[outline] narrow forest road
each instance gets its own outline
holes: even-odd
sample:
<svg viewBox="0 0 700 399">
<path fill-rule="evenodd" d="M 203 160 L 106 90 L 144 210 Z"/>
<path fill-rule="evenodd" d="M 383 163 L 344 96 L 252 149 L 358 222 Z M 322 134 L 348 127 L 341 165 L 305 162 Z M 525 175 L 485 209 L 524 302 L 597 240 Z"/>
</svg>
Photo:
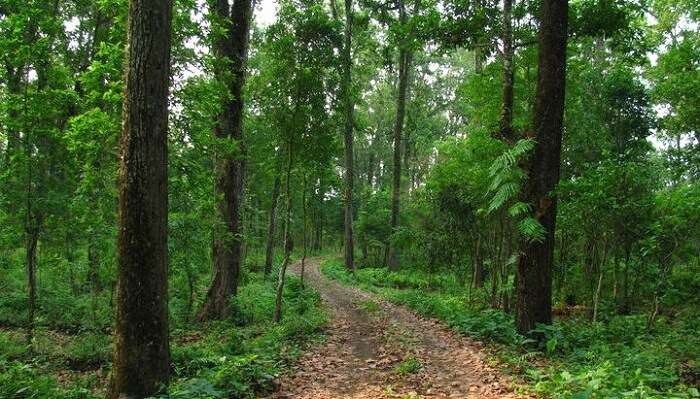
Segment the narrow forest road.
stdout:
<svg viewBox="0 0 700 399">
<path fill-rule="evenodd" d="M 509 387 L 508 379 L 484 363 L 484 354 L 479 343 L 456 334 L 440 323 L 420 317 L 405 308 L 388 303 L 369 293 L 350 287 L 344 286 L 322 274 L 319 268 L 320 258 L 312 258 L 307 261 L 305 277 L 307 282 L 319 291 L 332 316 L 326 341 L 303 355 L 288 375 L 282 377 L 280 388 L 271 398 L 306 398 L 310 399 L 373 398 L 520 398 Z M 300 271 L 300 263 L 291 266 L 291 272 L 298 275 Z"/>
</svg>

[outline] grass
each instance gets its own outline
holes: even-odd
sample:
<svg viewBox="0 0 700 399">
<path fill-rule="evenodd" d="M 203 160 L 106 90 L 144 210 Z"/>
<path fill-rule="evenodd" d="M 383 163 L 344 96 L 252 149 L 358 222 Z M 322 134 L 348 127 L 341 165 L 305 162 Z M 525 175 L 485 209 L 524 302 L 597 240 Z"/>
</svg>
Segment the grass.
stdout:
<svg viewBox="0 0 700 399">
<path fill-rule="evenodd" d="M 697 388 L 684 381 L 684 373 L 698 375 L 700 354 L 700 318 L 690 317 L 673 321 L 661 320 L 653 331 L 646 330 L 645 315 L 619 316 L 608 315 L 604 323 L 591 324 L 586 320 L 573 319 L 557 322 L 552 326 L 541 329 L 547 340 L 539 346 L 517 333 L 511 315 L 469 301 L 467 290 L 458 284 L 455 278 L 445 275 L 431 276 L 416 270 L 392 272 L 382 268 L 357 269 L 352 276 L 337 259 L 329 259 L 321 265 L 325 274 L 346 284 L 358 286 L 394 303 L 404 305 L 425 316 L 441 320 L 458 332 L 487 342 L 500 363 L 525 380 L 532 391 L 554 398 L 648 398 L 700 398 Z"/>
<path fill-rule="evenodd" d="M 275 378 L 287 368 L 304 347 L 322 338 L 322 329 L 327 321 L 327 314 L 320 304 L 320 296 L 310 288 L 302 288 L 298 278 L 289 276 L 285 289 L 285 303 L 283 320 L 278 325 L 272 322 L 275 282 L 250 272 L 233 303 L 235 314 L 228 320 L 201 325 L 178 323 L 171 332 L 172 380 L 169 394 L 158 398 L 206 399 L 251 398 L 274 388 Z M 85 399 L 102 398 L 111 360 L 111 337 L 102 331 L 91 329 L 56 330 L 48 319 L 36 332 L 30 353 L 24 331 L 13 327 L 0 330 L 0 398 L 23 399 Z"/>
<path fill-rule="evenodd" d="M 363 300 L 355 303 L 356 306 L 360 309 L 371 315 L 373 315 L 379 313 L 381 309 L 379 305 L 375 302 L 371 300 Z"/>
<path fill-rule="evenodd" d="M 409 357 L 401 362 L 400 364 L 395 367 L 394 371 L 399 375 L 405 375 L 417 373 L 422 367 L 421 362 L 417 358 L 413 357 Z"/>
</svg>

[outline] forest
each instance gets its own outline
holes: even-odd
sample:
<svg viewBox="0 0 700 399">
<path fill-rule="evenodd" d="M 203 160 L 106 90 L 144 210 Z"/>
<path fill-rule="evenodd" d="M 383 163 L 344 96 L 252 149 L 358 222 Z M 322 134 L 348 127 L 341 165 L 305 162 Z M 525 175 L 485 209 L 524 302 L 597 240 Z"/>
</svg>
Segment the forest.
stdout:
<svg viewBox="0 0 700 399">
<path fill-rule="evenodd" d="M 700 1 L 689 0 L 0 0 L 0 399 L 451 398 L 700 399 Z"/>
</svg>

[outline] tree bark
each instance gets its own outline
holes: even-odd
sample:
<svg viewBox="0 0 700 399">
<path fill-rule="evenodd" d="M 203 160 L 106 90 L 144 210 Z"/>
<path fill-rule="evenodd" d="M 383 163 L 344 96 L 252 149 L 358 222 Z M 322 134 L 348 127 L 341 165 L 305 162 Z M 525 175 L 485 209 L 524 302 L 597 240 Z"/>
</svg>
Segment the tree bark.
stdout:
<svg viewBox="0 0 700 399">
<path fill-rule="evenodd" d="M 503 140 L 510 143 L 516 140 L 512 127 L 514 94 L 514 76 L 513 61 L 514 53 L 512 41 L 512 6 L 513 0 L 503 0 L 503 30 L 502 34 L 503 46 L 503 82 L 502 105 L 500 119 L 500 133 Z"/>
<path fill-rule="evenodd" d="M 291 254 L 291 243 L 290 239 L 292 198 L 290 188 L 291 173 L 293 161 L 293 151 L 291 139 L 289 142 L 285 184 L 285 194 L 286 198 L 284 236 L 284 255 L 278 276 L 274 314 L 273 318 L 276 323 L 280 322 L 282 317 L 282 307 L 283 293 L 286 271 Z"/>
<path fill-rule="evenodd" d="M 479 289 L 483 288 L 484 284 L 484 277 L 485 273 L 483 260 L 481 238 L 481 234 L 477 233 L 477 235 L 474 246 L 473 277 L 473 283 L 474 287 Z"/>
<path fill-rule="evenodd" d="M 230 8 L 228 0 L 216 0 L 213 12 L 220 21 L 230 24 L 226 33 L 215 40 L 214 51 L 221 64 L 216 71 L 217 78 L 225 83 L 228 91 L 214 134 L 218 140 L 229 142 L 236 141 L 239 151 L 234 155 L 227 150 L 225 154 L 219 154 L 215 160 L 216 178 L 217 210 L 224 229 L 223 234 L 215 232 L 212 245 L 213 259 L 213 278 L 204 303 L 197 317 L 200 321 L 224 318 L 228 312 L 228 304 L 230 297 L 236 295 L 241 263 L 242 232 L 241 209 L 244 196 L 245 152 L 243 129 L 243 116 L 244 106 L 242 92 L 245 83 L 249 36 L 249 28 L 252 12 L 252 0 L 235 0 Z"/>
<path fill-rule="evenodd" d="M 552 193 L 559 179 L 564 106 L 566 57 L 568 0 L 543 0 L 540 9 L 540 18 L 538 76 L 533 122 L 534 137 L 537 142 L 527 168 L 528 178 L 523 190 L 524 200 L 530 205 L 535 217 L 545 229 L 545 238 L 541 242 L 523 239 L 518 266 L 517 281 L 517 300 L 516 327 L 522 333 L 528 333 L 534 329 L 538 323 L 550 324 L 552 316 L 551 311 L 551 296 L 554 237 L 556 221 L 557 199 Z"/>
<path fill-rule="evenodd" d="M 593 300 L 593 304 L 592 323 L 597 323 L 598 308 L 603 277 L 603 273 L 602 268 L 599 272 L 597 287 L 595 291 Z"/>
<path fill-rule="evenodd" d="M 27 340 L 31 345 L 33 338 L 35 323 L 36 304 L 37 294 L 36 270 L 37 250 L 39 235 L 39 230 L 37 226 L 29 229 L 27 233 L 26 254 L 27 276 L 28 300 Z"/>
<path fill-rule="evenodd" d="M 7 135 L 7 141 L 2 164 L 5 170 L 10 170 L 12 163 L 12 156 L 20 149 L 20 136 L 16 124 L 19 119 L 20 114 L 15 106 L 9 106 L 7 113 L 7 120 L 4 125 Z M 8 64 L 6 69 L 7 77 L 6 89 L 11 98 L 19 97 L 22 87 L 22 78 L 24 71 L 24 66 L 14 68 Z"/>
<path fill-rule="evenodd" d="M 373 188 L 374 175 L 375 163 L 375 155 L 371 145 L 370 145 L 368 157 L 367 174 L 367 184 L 370 189 Z"/>
<path fill-rule="evenodd" d="M 129 8 L 127 57 L 123 111 L 123 127 L 120 150 L 119 186 L 118 239 L 117 245 L 118 277 L 114 357 L 110 384 L 107 395 L 109 399 L 146 397 L 157 393 L 168 384 L 170 373 L 170 357 L 168 327 L 167 242 L 167 161 L 168 91 L 170 72 L 172 1 L 129 0 Z"/>
<path fill-rule="evenodd" d="M 352 54 L 351 56 L 353 14 L 352 16 L 352 0 L 345 0 L 345 24 L 343 52 L 342 57 L 343 59 L 342 84 L 345 119 L 344 132 L 345 166 L 345 173 L 344 180 L 345 185 L 344 200 L 344 259 L 345 267 L 353 272 L 354 268 L 353 206 L 354 167 L 353 162 L 353 144 L 354 106 L 352 95 Z"/>
<path fill-rule="evenodd" d="M 274 252 L 274 238 L 276 227 L 276 218 L 277 204 L 280 191 L 281 180 L 278 174 L 275 178 L 273 185 L 273 188 L 271 196 L 271 204 L 269 214 L 269 218 L 266 248 L 266 257 L 264 269 L 264 275 L 269 275 L 272 269 L 272 265 Z"/>
<path fill-rule="evenodd" d="M 393 134 L 394 143 L 393 162 L 392 190 L 391 209 L 391 231 L 395 233 L 399 223 L 401 179 L 401 156 L 402 138 L 404 123 L 406 102 L 408 87 L 408 77 L 412 62 L 412 54 L 410 50 L 403 45 L 399 51 L 399 81 L 397 97 L 396 117 Z M 387 262 L 390 270 L 395 270 L 399 267 L 395 245 L 390 242 L 388 247 L 387 256 Z M 402 1 L 399 8 L 400 15 L 400 22 L 404 25 L 407 21 L 407 16 Z"/>
<path fill-rule="evenodd" d="M 304 174 L 302 189 L 302 233 L 303 231 L 302 240 L 302 248 L 301 271 L 300 278 L 302 289 L 304 286 L 305 264 L 307 256 L 307 208 L 306 204 L 307 184 L 307 178 Z"/>
<path fill-rule="evenodd" d="M 89 264 L 88 277 L 91 287 L 91 289 L 94 295 L 98 294 L 102 291 L 102 287 L 99 275 L 99 270 L 100 256 L 98 250 L 93 242 L 90 242 L 88 246 L 88 262 Z"/>
</svg>

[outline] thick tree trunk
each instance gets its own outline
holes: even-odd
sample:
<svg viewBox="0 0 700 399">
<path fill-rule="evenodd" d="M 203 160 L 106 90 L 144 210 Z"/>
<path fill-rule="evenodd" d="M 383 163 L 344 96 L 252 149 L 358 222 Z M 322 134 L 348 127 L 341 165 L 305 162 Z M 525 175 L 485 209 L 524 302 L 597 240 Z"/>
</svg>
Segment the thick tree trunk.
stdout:
<svg viewBox="0 0 700 399">
<path fill-rule="evenodd" d="M 229 22 L 230 26 L 227 33 L 216 39 L 214 49 L 216 55 L 223 64 L 216 72 L 217 78 L 226 83 L 228 91 L 218 123 L 214 133 L 217 139 L 228 142 L 235 141 L 240 149 L 236 155 L 226 154 L 218 154 L 216 161 L 216 180 L 217 208 L 221 222 L 224 227 L 223 232 L 215 232 L 213 240 L 213 278 L 204 303 L 198 315 L 200 321 L 224 318 L 228 312 L 228 304 L 231 296 L 236 294 L 241 264 L 242 229 L 241 210 L 244 196 L 245 150 L 243 132 L 243 112 L 244 108 L 242 92 L 245 83 L 249 36 L 249 28 L 252 12 L 252 0 L 235 0 L 230 8 L 228 0 L 217 0 L 213 11 L 220 20 Z"/>
<path fill-rule="evenodd" d="M 269 214 L 269 218 L 266 247 L 266 257 L 264 269 L 264 275 L 269 275 L 272 269 L 272 265 L 274 252 L 274 239 L 276 227 L 276 220 L 277 204 L 280 191 L 281 180 L 278 173 L 274 180 L 271 198 L 271 204 Z"/>
<path fill-rule="evenodd" d="M 500 133 L 502 138 L 508 142 L 514 142 L 516 138 L 512 128 L 514 93 L 514 76 L 513 61 L 514 53 L 512 41 L 512 6 L 513 0 L 503 0 L 503 30 L 502 34 L 503 46 L 503 82 L 502 105 L 500 119 Z"/>
<path fill-rule="evenodd" d="M 401 180 L 401 159 L 402 137 L 404 124 L 406 100 L 407 96 L 409 71 L 412 63 L 412 54 L 410 50 L 402 46 L 399 52 L 399 80 L 397 98 L 396 117 L 394 126 L 393 137 L 394 142 L 392 187 L 391 212 L 391 231 L 395 232 L 398 227 L 399 222 L 400 204 Z M 389 269 L 394 270 L 398 269 L 398 260 L 395 246 L 389 242 L 388 251 L 386 256 Z M 406 24 L 407 16 L 402 2 L 400 8 L 400 19 L 402 24 Z"/>
<path fill-rule="evenodd" d="M 125 398 L 143 398 L 157 393 L 168 384 L 170 373 L 170 357 L 168 327 L 167 243 L 167 161 L 168 91 L 170 70 L 172 1 L 129 0 L 128 38 L 122 137 L 120 154 L 118 232 L 118 277 L 114 356 L 111 379 L 107 397 L 111 399 Z"/>
<path fill-rule="evenodd" d="M 534 329 L 537 323 L 551 324 L 551 300 L 552 270 L 557 204 L 556 197 L 551 194 L 559 180 L 564 104 L 566 57 L 568 0 L 543 0 L 540 9 L 539 58 L 539 69 L 533 123 L 536 144 L 528 166 L 528 178 L 523 191 L 523 197 L 530 205 L 535 217 L 542 225 L 546 231 L 544 240 L 540 242 L 523 240 L 518 266 L 517 283 L 517 304 L 516 321 L 517 329 L 522 333 L 528 333 Z"/>
<path fill-rule="evenodd" d="M 283 237 L 284 247 L 284 255 L 278 276 L 274 314 L 273 320 L 277 323 L 281 321 L 282 315 L 282 308 L 283 294 L 286 271 L 291 254 L 292 247 L 290 238 L 291 222 L 291 216 L 292 200 L 290 187 L 291 173 L 293 161 L 293 150 L 291 140 L 289 144 L 285 183 L 285 195 L 286 201 L 285 212 L 284 239 Z"/>
<path fill-rule="evenodd" d="M 354 167 L 353 163 L 353 145 L 354 105 L 352 90 L 352 57 L 351 53 L 352 37 L 352 25 L 353 21 L 352 8 L 352 0 L 345 0 L 345 16 L 346 20 L 345 24 L 343 52 L 342 56 L 343 60 L 342 83 L 345 119 L 344 134 L 345 163 L 344 190 L 344 247 L 345 251 L 344 256 L 345 267 L 353 272 L 354 268 L 353 206 Z"/>
</svg>

